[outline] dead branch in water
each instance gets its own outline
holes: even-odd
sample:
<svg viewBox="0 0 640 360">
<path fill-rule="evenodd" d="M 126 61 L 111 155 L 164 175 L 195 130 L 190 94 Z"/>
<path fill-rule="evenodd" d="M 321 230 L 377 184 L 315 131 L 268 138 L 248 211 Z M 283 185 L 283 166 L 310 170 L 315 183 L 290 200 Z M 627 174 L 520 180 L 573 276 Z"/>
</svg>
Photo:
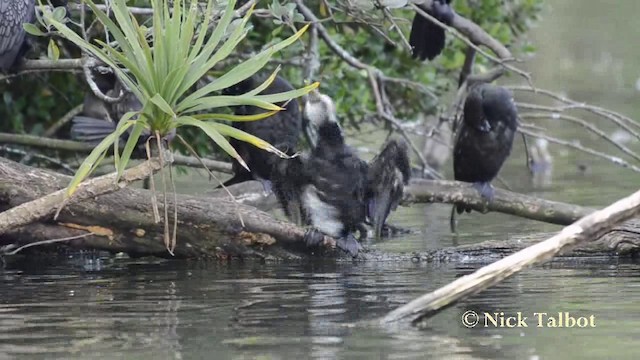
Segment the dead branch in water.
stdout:
<svg viewBox="0 0 640 360">
<path fill-rule="evenodd" d="M 414 324 L 421 325 L 425 323 L 428 318 L 463 298 L 480 292 L 500 282 L 514 274 L 530 266 L 546 262 L 562 251 L 598 239 L 615 225 L 636 215 L 640 212 L 640 191 L 618 201 L 602 210 L 597 211 L 566 227 L 556 235 L 544 241 L 524 249 L 503 259 L 482 268 L 469 275 L 460 278 L 449 284 L 422 296 L 388 313 L 380 322 L 386 324 L 401 321 L 409 321 Z"/>
<path fill-rule="evenodd" d="M 412 181 L 409 187 L 405 188 L 404 204 L 417 203 L 448 203 L 453 204 L 457 203 L 464 204 L 479 212 L 495 211 L 539 221 L 562 225 L 568 225 L 581 218 L 590 214 L 596 210 L 575 205 L 536 198 L 496 188 L 493 201 L 488 204 L 469 183 L 454 181 L 417 179 Z"/>
</svg>

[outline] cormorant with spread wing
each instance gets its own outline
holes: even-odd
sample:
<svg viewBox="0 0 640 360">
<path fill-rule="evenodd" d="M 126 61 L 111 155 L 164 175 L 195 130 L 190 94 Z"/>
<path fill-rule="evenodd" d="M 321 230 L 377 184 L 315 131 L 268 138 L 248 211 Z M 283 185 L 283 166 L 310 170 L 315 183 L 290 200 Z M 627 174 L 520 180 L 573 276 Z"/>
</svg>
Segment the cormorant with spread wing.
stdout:
<svg viewBox="0 0 640 360">
<path fill-rule="evenodd" d="M 32 23 L 35 17 L 35 7 L 34 0 L 2 0 L 0 3 L 0 71 L 5 71 L 9 70 L 15 66 L 20 58 L 25 54 L 28 49 L 28 45 L 26 41 L 26 32 L 23 27 L 23 23 Z"/>
<path fill-rule="evenodd" d="M 462 122 L 454 147 L 453 156 L 454 176 L 455 180 L 473 183 L 475 187 L 485 199 L 492 200 L 494 191 L 490 183 L 495 178 L 511 151 L 515 134 L 518 124 L 518 114 L 514 100 L 509 90 L 499 86 L 483 83 L 472 86 L 465 101 Z M 458 204 L 452 209 L 451 218 L 451 229 L 455 232 L 455 213 L 470 212 L 470 208 Z"/>
<path fill-rule="evenodd" d="M 409 42 L 412 47 L 412 56 L 421 60 L 427 59 L 432 60 L 441 53 L 445 45 L 445 30 L 430 20 L 417 13 L 416 13 L 413 21 L 409 39 Z M 450 25 L 454 16 L 454 12 L 450 4 L 452 0 L 432 0 L 430 9 L 423 5 L 417 5 L 425 12 L 434 17 L 446 25 Z"/>
<path fill-rule="evenodd" d="M 251 134 L 268 142 L 288 155 L 294 155 L 302 130 L 303 123 L 297 100 L 293 99 L 289 103 L 277 103 L 276 105 L 287 108 L 263 120 L 243 122 L 234 122 L 233 127 Z M 260 180 L 267 191 L 272 188 L 271 177 L 273 169 L 277 162 L 281 160 L 278 156 L 258 148 L 248 143 L 231 138 L 230 143 L 249 167 L 250 172 L 245 169 L 235 158 L 232 165 L 234 176 L 225 182 L 224 187 L 250 180 Z M 246 93 L 256 88 L 266 80 L 266 75 L 255 75 L 223 91 L 224 95 L 233 95 L 238 96 Z M 269 86 L 259 94 L 263 95 L 279 93 L 294 90 L 293 86 L 278 75 Z M 267 110 L 252 106 L 236 106 L 235 115 L 251 115 L 263 113 Z"/>
<path fill-rule="evenodd" d="M 327 95 L 311 92 L 305 107 L 305 115 L 317 128 L 318 137 L 316 145 L 306 157 L 300 157 L 282 162 L 280 169 L 281 176 L 276 177 L 276 193 L 286 212 L 291 212 L 292 205 L 301 207 L 302 218 L 305 223 L 313 226 L 321 232 L 337 239 L 339 247 L 355 257 L 361 247 L 354 235 L 355 230 L 362 234 L 364 223 L 370 220 L 379 235 L 388 215 L 397 205 L 402 195 L 403 185 L 408 182 L 409 172 L 409 164 L 406 144 L 398 139 L 391 139 L 370 165 L 358 157 L 354 150 L 346 144 L 337 118 L 333 102 Z M 307 233 L 307 245 L 315 246 L 323 239 L 312 231 Z"/>
</svg>

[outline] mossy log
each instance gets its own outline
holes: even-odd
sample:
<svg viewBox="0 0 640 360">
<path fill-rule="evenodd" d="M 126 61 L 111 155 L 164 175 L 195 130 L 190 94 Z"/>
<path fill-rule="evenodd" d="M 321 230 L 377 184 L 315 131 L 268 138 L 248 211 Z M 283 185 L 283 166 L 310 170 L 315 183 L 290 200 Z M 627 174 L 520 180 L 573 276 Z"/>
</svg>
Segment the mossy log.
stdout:
<svg viewBox="0 0 640 360">
<path fill-rule="evenodd" d="M 236 195 L 238 202 L 233 202 L 224 190 L 208 191 L 206 196 L 177 195 L 178 239 L 175 256 L 179 258 L 216 257 L 220 258 L 241 257 L 276 259 L 305 259 L 312 254 L 305 249 L 303 241 L 305 230 L 256 208 L 269 209 L 275 206 L 274 197 L 264 194 L 259 184 L 250 182 L 229 189 Z M 134 256 L 152 255 L 162 257 L 172 257 L 165 249 L 163 240 L 164 224 L 154 222 L 150 192 L 144 189 L 124 188 L 116 192 L 96 197 L 64 208 L 56 221 L 48 219 L 12 230 L 0 236 L 0 246 L 11 244 L 13 248 L 38 241 L 87 235 L 64 243 L 75 248 L 108 250 L 114 252 L 124 252 Z M 70 177 L 49 171 L 33 168 L 0 158 L 0 212 L 63 188 L 68 184 Z M 487 261 L 510 254 L 547 237 L 547 234 L 536 234 L 498 242 L 492 241 L 471 245 L 414 253 L 391 254 L 366 249 L 358 259 L 374 261 L 457 261 L 461 259 Z M 564 256 L 578 256 L 617 255 L 634 253 L 640 246 L 640 222 L 630 221 L 606 234 L 598 241 L 572 251 Z M 429 201 L 467 201 L 480 207 L 481 199 L 463 183 L 435 181 L 431 190 L 440 194 Z M 560 203 L 551 203 L 565 221 L 591 210 Z M 425 193 L 425 181 L 408 189 L 409 197 Z M 513 193 L 496 192 L 497 202 L 506 194 L 519 202 L 531 198 Z M 335 245 L 335 240 L 325 236 L 325 247 L 331 250 Z M 534 209 L 538 213 L 544 213 L 548 202 L 539 199 L 540 209 Z M 341 255 L 341 251 L 315 251 L 323 255 Z M 169 215 L 174 211 L 173 196 L 168 196 Z"/>
</svg>

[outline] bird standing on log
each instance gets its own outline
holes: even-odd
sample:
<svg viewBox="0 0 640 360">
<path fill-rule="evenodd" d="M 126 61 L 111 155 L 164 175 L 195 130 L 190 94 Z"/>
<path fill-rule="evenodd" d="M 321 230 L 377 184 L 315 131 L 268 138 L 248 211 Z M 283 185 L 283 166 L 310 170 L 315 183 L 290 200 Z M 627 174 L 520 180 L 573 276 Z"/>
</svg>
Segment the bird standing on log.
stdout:
<svg viewBox="0 0 640 360">
<path fill-rule="evenodd" d="M 416 13 L 413 20 L 409 39 L 409 43 L 412 47 L 412 56 L 421 60 L 427 59 L 432 60 L 441 53 L 445 45 L 446 38 L 444 29 L 418 13 Z M 423 5 L 417 5 L 424 11 L 446 25 L 450 25 L 454 16 L 454 12 L 450 4 L 452 0 L 432 0 L 430 9 Z"/>
<path fill-rule="evenodd" d="M 275 105 L 287 108 L 263 120 L 244 122 L 234 122 L 233 126 L 238 129 L 244 131 L 270 143 L 280 150 L 288 155 L 294 155 L 302 130 L 302 118 L 297 100 L 293 99 L 287 103 L 279 103 Z M 245 169 L 235 158 L 232 165 L 234 176 L 222 185 L 227 186 L 251 180 L 259 180 L 267 191 L 272 189 L 271 176 L 274 166 L 282 159 L 276 155 L 265 151 L 245 142 L 231 138 L 230 143 L 249 167 L 250 172 Z M 255 75 L 223 91 L 224 95 L 242 95 L 256 88 L 266 80 L 266 75 Z M 277 76 L 271 84 L 259 94 L 274 94 L 294 90 L 293 86 L 281 77 Z M 252 115 L 262 113 L 266 110 L 253 106 L 236 106 L 235 115 Z"/>
<path fill-rule="evenodd" d="M 0 3 L 0 71 L 4 71 L 11 70 L 28 50 L 28 45 L 26 39 L 26 32 L 23 27 L 23 23 L 32 23 L 35 17 L 35 9 L 34 0 L 2 0 Z"/>
<path fill-rule="evenodd" d="M 322 233 L 336 238 L 338 247 L 356 257 L 361 247 L 354 235 L 354 231 L 359 231 L 361 236 L 365 233 L 364 224 L 369 220 L 374 227 L 378 237 L 391 210 L 395 209 L 402 195 L 403 187 L 408 181 L 410 170 L 406 143 L 399 139 L 391 139 L 384 147 L 380 154 L 369 164 L 359 158 L 353 149 L 346 144 L 337 118 L 334 103 L 328 96 L 312 91 L 305 106 L 305 117 L 317 127 L 318 138 L 316 145 L 306 157 L 300 157 L 283 162 L 276 185 L 276 193 L 286 212 L 293 212 L 292 205 L 301 207 L 303 223 L 313 226 Z M 307 232 L 306 241 L 308 246 L 317 246 L 324 238 L 313 231 Z"/>
<path fill-rule="evenodd" d="M 494 190 L 490 183 L 495 178 L 511 151 L 515 134 L 518 124 L 518 115 L 515 103 L 510 91 L 502 87 L 489 84 L 478 84 L 472 86 L 465 101 L 462 122 L 454 147 L 453 156 L 454 176 L 455 180 L 473 183 L 475 188 L 480 192 L 481 196 L 489 200 L 493 199 Z M 455 233 L 455 213 L 470 212 L 471 208 L 456 203 L 452 209 L 451 218 L 451 228 Z"/>
</svg>

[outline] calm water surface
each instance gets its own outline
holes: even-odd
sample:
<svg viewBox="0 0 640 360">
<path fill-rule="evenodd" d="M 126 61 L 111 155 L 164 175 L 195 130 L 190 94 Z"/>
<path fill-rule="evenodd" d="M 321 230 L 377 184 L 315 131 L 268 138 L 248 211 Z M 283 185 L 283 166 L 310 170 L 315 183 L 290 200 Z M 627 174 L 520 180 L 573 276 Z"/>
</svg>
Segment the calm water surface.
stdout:
<svg viewBox="0 0 640 360">
<path fill-rule="evenodd" d="M 357 321 L 373 319 L 423 293 L 432 290 L 474 270 L 482 264 L 336 263 L 286 264 L 179 262 L 78 255 L 27 264 L 16 263 L 0 273 L 0 359 L 24 358 L 241 359 L 349 358 L 376 359 L 545 359 L 638 358 L 640 333 L 640 262 L 614 262 L 597 259 L 553 263 L 524 272 L 435 316 L 424 331 L 404 326 L 391 327 L 353 326 Z M 632 14 L 637 14 L 638 1 L 623 1 L 613 7 L 606 0 L 549 1 L 552 8 L 532 36 L 540 51 L 528 64 L 538 85 L 638 117 L 636 81 L 640 73 L 637 63 L 639 51 L 624 41 L 608 41 L 620 33 L 637 34 Z M 598 207 L 638 190 L 638 174 L 554 146 L 550 149 L 554 156 L 553 184 L 543 188 L 533 188 L 525 172 L 523 151 L 519 142 L 502 174 L 513 190 L 551 199 Z M 454 239 L 448 229 L 449 205 L 423 205 L 399 209 L 392 222 L 413 229 L 413 234 L 372 245 L 385 251 L 416 251 L 452 245 Z M 560 227 L 498 214 L 459 216 L 459 235 L 455 240 L 460 244 L 499 239 L 505 240 L 517 234 L 556 230 Z M 473 311 L 528 316 L 528 328 L 464 327 L 461 322 L 462 313 Z M 533 312 L 565 312 L 595 318 L 596 328 L 538 328 Z M 558 136 L 574 136 L 587 143 L 594 139 L 566 124 L 544 123 Z M 183 182 L 193 184 L 203 178 L 182 177 Z M 588 166 L 587 174 L 578 171 L 578 163 Z M 632 142 L 629 146 L 638 152 L 638 144 Z"/>
</svg>

